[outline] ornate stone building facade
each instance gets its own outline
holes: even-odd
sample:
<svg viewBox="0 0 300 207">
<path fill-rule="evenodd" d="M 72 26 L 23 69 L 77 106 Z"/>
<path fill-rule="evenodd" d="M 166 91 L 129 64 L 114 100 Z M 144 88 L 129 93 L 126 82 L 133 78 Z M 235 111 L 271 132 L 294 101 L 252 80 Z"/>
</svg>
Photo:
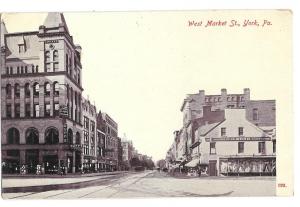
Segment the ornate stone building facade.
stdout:
<svg viewBox="0 0 300 207">
<path fill-rule="evenodd" d="M 27 173 L 35 173 L 38 165 L 46 173 L 52 173 L 60 169 L 66 172 L 75 172 L 82 163 L 82 150 L 80 146 L 82 142 L 82 133 L 83 129 L 82 120 L 82 92 L 83 90 L 81 80 L 82 71 L 81 60 L 81 47 L 74 44 L 72 36 L 70 34 L 66 23 L 63 14 L 59 13 L 49 13 L 43 25 L 36 31 L 16 33 L 7 33 L 4 23 L 1 23 L 1 79 L 1 115 L 2 121 L 1 125 L 2 161 L 8 171 L 19 171 L 18 166 L 25 166 Z"/>
</svg>

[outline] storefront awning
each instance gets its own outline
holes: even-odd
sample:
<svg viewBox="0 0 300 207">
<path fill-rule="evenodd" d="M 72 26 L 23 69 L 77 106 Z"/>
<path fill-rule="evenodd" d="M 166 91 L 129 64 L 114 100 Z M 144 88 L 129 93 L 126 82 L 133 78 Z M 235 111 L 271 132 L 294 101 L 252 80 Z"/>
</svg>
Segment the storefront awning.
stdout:
<svg viewBox="0 0 300 207">
<path fill-rule="evenodd" d="M 189 162 L 184 166 L 188 167 L 196 167 L 197 165 L 198 163 L 199 165 L 199 158 L 195 158 L 197 159 L 194 159 Z"/>
</svg>

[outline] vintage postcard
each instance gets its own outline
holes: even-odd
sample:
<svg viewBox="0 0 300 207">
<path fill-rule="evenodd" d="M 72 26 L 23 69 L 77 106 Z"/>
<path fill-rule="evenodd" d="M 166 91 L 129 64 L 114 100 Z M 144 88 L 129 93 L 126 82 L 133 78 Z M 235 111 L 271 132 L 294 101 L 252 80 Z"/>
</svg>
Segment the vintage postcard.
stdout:
<svg viewBox="0 0 300 207">
<path fill-rule="evenodd" d="M 292 10 L 200 10 L 195 11 L 91 12 L 7 13 L 1 13 L 0 45 L 1 91 L 1 165 L 2 185 L 1 194 L 3 199 L 59 199 L 185 197 L 294 196 L 293 174 L 292 59 Z"/>
</svg>

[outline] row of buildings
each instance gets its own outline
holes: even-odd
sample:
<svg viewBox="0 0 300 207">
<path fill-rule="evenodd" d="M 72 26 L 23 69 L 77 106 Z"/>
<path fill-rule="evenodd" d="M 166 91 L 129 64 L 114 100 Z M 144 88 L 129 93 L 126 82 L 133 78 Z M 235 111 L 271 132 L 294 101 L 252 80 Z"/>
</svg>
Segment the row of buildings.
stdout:
<svg viewBox="0 0 300 207">
<path fill-rule="evenodd" d="M 166 161 L 169 171 L 185 173 L 192 173 L 200 175 L 219 176 L 242 175 L 276 175 L 276 107 L 275 100 L 250 100 L 250 89 L 245 88 L 243 93 L 239 94 L 227 94 L 227 89 L 222 89 L 220 95 L 206 95 L 204 90 L 200 90 L 199 93 L 186 95 L 180 110 L 183 114 L 183 126 L 174 132 L 174 137 L 173 142 L 166 155 Z"/>
<path fill-rule="evenodd" d="M 118 136 L 118 123 L 107 114 L 97 110 L 96 106 L 82 96 L 83 89 L 82 84 L 81 46 L 74 43 L 73 38 L 70 34 L 63 13 L 49 13 L 41 26 L 35 31 L 12 33 L 7 32 L 4 22 L 1 22 L 0 35 L 1 101 L 1 125 L 2 167 L 3 173 L 12 173 L 16 172 L 27 173 L 54 173 L 62 169 L 65 173 L 111 171 L 124 169 L 123 158 L 125 162 L 133 156 L 133 148 L 131 142 L 121 140 Z"/>
</svg>

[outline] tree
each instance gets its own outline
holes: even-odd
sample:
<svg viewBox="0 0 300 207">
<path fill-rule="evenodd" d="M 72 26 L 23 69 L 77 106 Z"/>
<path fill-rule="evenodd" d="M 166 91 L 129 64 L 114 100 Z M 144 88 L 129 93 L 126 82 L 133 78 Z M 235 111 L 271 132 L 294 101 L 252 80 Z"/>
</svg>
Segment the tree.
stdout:
<svg viewBox="0 0 300 207">
<path fill-rule="evenodd" d="M 131 159 L 130 162 L 131 167 L 141 166 L 141 161 L 137 158 L 135 157 Z"/>
<path fill-rule="evenodd" d="M 166 166 L 166 161 L 164 159 L 160 159 L 162 160 L 157 161 L 157 166 L 161 169 L 165 168 Z"/>
</svg>

